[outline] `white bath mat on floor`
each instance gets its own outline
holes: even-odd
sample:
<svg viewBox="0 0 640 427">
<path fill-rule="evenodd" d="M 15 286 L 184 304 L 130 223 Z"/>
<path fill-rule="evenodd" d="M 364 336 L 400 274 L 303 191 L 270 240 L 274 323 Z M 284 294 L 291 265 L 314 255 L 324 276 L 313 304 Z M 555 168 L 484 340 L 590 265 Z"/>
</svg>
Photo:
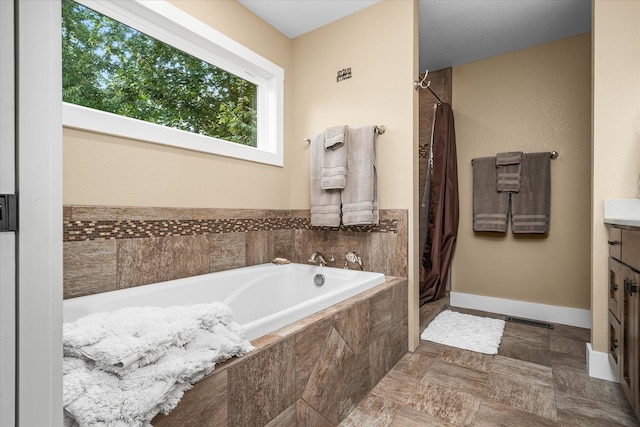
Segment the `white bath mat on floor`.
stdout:
<svg viewBox="0 0 640 427">
<path fill-rule="evenodd" d="M 471 315 L 446 310 L 439 314 L 428 326 L 422 333 L 420 337 L 423 340 L 427 340 L 442 344 L 464 349 L 489 354 L 497 354 L 499 345 L 502 337 L 505 325 L 505 321 L 499 319 L 495 319 Z"/>
</svg>

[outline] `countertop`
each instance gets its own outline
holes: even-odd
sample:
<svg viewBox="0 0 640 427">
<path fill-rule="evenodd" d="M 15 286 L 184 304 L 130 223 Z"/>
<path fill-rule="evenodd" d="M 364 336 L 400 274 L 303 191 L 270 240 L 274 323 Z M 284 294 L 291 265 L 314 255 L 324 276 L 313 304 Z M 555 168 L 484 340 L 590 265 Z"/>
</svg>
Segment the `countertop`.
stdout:
<svg viewBox="0 0 640 427">
<path fill-rule="evenodd" d="M 607 224 L 640 227 L 640 199 L 604 199 L 604 222 Z"/>
</svg>

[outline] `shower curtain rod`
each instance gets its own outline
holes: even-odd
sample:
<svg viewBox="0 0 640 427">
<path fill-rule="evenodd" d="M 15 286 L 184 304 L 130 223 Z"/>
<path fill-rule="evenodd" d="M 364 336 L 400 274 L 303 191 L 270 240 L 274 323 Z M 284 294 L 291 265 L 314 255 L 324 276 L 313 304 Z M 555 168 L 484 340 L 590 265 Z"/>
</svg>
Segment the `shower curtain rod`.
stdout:
<svg viewBox="0 0 640 427">
<path fill-rule="evenodd" d="M 550 151 L 549 154 L 550 154 L 550 158 L 552 159 L 556 159 L 558 157 L 559 153 L 556 151 Z M 472 165 L 473 163 L 473 158 L 471 161 Z"/>
<path fill-rule="evenodd" d="M 375 128 L 375 130 L 376 134 L 380 135 L 385 133 L 386 131 L 386 126 L 382 125 L 377 125 Z M 309 143 L 311 142 L 311 138 L 305 138 L 304 140 L 305 142 Z"/>
<path fill-rule="evenodd" d="M 424 83 L 427 78 L 429 72 L 428 68 L 425 72 L 424 77 L 419 82 L 418 80 L 414 81 L 414 88 L 415 90 L 422 89 L 428 89 L 438 101 L 437 104 L 442 104 L 443 102 L 438 95 L 434 92 L 430 86 L 432 81 L 428 80 L 426 84 Z"/>
</svg>

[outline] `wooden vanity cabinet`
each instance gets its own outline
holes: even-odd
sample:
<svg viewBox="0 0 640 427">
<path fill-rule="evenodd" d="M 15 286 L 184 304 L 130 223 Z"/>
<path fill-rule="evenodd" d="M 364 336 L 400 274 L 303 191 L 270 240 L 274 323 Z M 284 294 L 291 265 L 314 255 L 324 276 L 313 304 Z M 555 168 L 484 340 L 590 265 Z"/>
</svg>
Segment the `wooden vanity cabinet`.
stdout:
<svg viewBox="0 0 640 427">
<path fill-rule="evenodd" d="M 609 265 L 609 356 L 611 360 L 619 369 L 621 387 L 632 406 L 636 414 L 640 419 L 640 280 L 640 229 L 623 229 L 611 227 L 609 237 L 610 252 Z"/>
</svg>

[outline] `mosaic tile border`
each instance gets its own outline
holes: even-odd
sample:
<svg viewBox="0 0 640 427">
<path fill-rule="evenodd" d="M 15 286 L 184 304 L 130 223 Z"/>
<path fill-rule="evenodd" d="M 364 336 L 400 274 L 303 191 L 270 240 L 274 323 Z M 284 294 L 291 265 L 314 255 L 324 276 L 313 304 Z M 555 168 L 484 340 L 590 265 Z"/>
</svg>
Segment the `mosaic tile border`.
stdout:
<svg viewBox="0 0 640 427">
<path fill-rule="evenodd" d="M 184 220 L 180 219 L 162 220 L 64 220 L 63 225 L 63 242 L 106 240 L 175 236 L 233 233 L 257 231 L 296 229 L 327 230 L 384 233 L 398 233 L 398 219 L 380 220 L 379 226 L 371 226 L 312 227 L 309 218 L 276 217 L 272 218 L 240 219 L 212 219 Z"/>
</svg>

